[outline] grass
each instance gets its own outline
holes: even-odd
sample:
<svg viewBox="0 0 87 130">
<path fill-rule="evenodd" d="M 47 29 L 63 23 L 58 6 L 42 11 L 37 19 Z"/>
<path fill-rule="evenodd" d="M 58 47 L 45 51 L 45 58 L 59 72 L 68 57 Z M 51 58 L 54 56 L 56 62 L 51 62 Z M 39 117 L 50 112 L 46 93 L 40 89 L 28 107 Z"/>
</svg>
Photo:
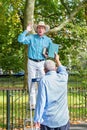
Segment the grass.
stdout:
<svg viewBox="0 0 87 130">
<path fill-rule="evenodd" d="M 1 87 L 5 88 L 10 87 L 10 88 L 15 87 L 19 87 L 17 88 L 22 87 L 23 87 L 24 82 L 24 78 L 22 77 L 15 77 L 11 76 L 9 77 L 0 77 L 0 88 L 3 88 Z"/>
</svg>

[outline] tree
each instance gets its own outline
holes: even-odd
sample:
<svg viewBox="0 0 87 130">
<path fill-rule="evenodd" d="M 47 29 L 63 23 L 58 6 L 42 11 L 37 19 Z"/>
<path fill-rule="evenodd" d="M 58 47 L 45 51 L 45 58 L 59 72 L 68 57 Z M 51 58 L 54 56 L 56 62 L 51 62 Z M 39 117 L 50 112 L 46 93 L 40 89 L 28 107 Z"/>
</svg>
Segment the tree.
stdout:
<svg viewBox="0 0 87 130">
<path fill-rule="evenodd" d="M 34 18 L 34 6 L 35 0 L 26 0 L 25 8 L 24 17 L 24 29 L 26 29 L 26 26 L 30 23 L 33 25 L 34 20 L 33 22 Z M 27 72 L 27 52 L 28 48 L 29 47 L 25 46 L 25 73 L 24 84 L 24 88 L 27 88 L 27 83 L 28 79 Z M 32 32 L 33 34 L 33 31 Z"/>
<path fill-rule="evenodd" d="M 64 22 L 63 21 L 61 25 L 60 23 L 60 26 L 54 28 L 49 31 L 48 34 L 54 33 L 60 30 L 66 26 L 67 24 L 68 23 L 74 18 L 79 11 L 80 10 L 84 7 L 83 6 L 85 7 L 87 3 L 86 1 L 81 2 L 77 8 L 72 12 L 69 11 L 69 9 L 64 2 L 64 0 L 61 0 L 62 5 L 64 6 L 67 11 L 69 15 L 69 16 Z M 36 5 L 38 5 L 38 2 L 40 6 L 40 2 L 42 4 L 44 4 L 45 1 L 39 1 L 37 2 L 36 0 Z M 54 5 L 53 1 L 50 1 L 50 4 L 48 8 L 53 6 L 53 3 L 55 8 L 55 3 Z M 34 19 L 32 19 L 34 16 L 31 15 L 32 14 L 32 12 L 29 16 L 29 14 L 28 13 L 27 18 L 30 18 L 30 16 L 33 16 L 31 18 L 31 20 L 29 19 L 31 21 Z M 25 6 L 26 10 L 30 9 L 30 6 L 29 8 L 27 1 L 26 4 L 27 2 L 27 6 L 26 8 Z M 28 1 L 29 3 L 29 5 L 31 1 L 30 0 Z M 34 11 L 34 5 L 33 7 L 33 11 Z M 40 10 L 41 9 L 37 10 L 40 12 Z M 39 15 L 41 15 L 41 12 L 40 14 L 39 12 Z M 68 52 L 70 52 L 69 49 Z M 33 1 L 32 3 L 34 4 Z M 43 14 L 45 13 L 42 13 L 42 15 Z M 56 0 L 55 2 L 57 2 Z M 41 17 L 43 16 L 41 16 L 39 16 Z M 35 2 L 35 1 L 34 0 L 34 2 Z M 47 2 L 48 2 L 48 1 L 47 0 Z M 36 6 L 36 7 L 37 7 L 38 6 Z M 36 11 L 36 10 L 35 9 L 35 11 Z M 43 10 L 42 9 L 42 11 L 43 11 Z M 45 11 L 45 10 L 44 9 L 44 11 Z M 27 14 L 27 11 L 26 12 Z M 49 15 L 50 15 L 50 14 L 49 13 Z M 42 18 L 42 19 L 43 19 L 44 18 Z M 26 22 L 26 19 L 25 20 Z M 33 22 L 31 22 L 31 23 L 32 23 Z M 70 36 L 69 35 L 69 37 L 70 37 Z M 69 40 L 70 40 L 70 39 L 69 38 Z M 70 47 L 69 48 L 70 50 Z M 71 47 L 71 49 L 72 49 L 72 48 Z M 31 10 L 32 10 L 32 9 L 31 9 Z"/>
<path fill-rule="evenodd" d="M 0 67 L 6 70 L 6 71 L 11 69 L 15 71 L 13 72 L 19 71 L 23 69 L 25 69 L 25 87 L 27 86 L 26 82 L 27 82 L 27 54 L 27 46 L 24 47 L 17 42 L 17 38 L 20 32 L 21 32 L 25 29 L 28 22 L 33 23 L 35 23 L 39 21 L 39 20 L 43 20 L 50 25 L 50 31 L 46 34 L 48 35 L 52 38 L 54 42 L 61 45 L 61 49 L 59 51 L 60 56 L 62 60 L 62 62 L 68 66 L 71 64 L 71 66 L 76 66 L 77 64 L 77 68 L 81 67 L 76 63 L 80 63 L 80 58 L 77 57 L 82 57 L 83 53 L 87 54 L 86 53 L 87 49 L 87 33 L 86 35 L 87 29 L 87 19 L 86 15 L 87 15 L 86 11 L 87 5 L 87 1 L 85 0 L 49 0 L 21 0 L 17 0 L 16 2 L 13 0 L 9 1 L 11 0 L 4 1 L 6 0 L 1 0 L 0 5 L 0 28 L 1 26 L 0 33 L 0 59 L 1 59 L 0 63 Z M 86 56 L 82 58 L 86 61 Z M 71 59 L 70 63 L 71 62 L 69 65 L 69 58 L 72 58 Z M 68 59 L 67 55 L 70 55 Z"/>
</svg>

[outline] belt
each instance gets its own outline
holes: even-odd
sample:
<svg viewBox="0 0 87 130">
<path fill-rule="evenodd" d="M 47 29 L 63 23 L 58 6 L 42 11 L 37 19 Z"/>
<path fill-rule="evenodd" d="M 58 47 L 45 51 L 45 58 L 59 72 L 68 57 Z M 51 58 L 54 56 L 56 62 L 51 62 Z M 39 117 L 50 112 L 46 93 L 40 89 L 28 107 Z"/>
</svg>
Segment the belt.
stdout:
<svg viewBox="0 0 87 130">
<path fill-rule="evenodd" d="M 33 61 L 38 62 L 44 61 L 44 59 L 36 60 L 37 59 L 28 58 Z"/>
</svg>

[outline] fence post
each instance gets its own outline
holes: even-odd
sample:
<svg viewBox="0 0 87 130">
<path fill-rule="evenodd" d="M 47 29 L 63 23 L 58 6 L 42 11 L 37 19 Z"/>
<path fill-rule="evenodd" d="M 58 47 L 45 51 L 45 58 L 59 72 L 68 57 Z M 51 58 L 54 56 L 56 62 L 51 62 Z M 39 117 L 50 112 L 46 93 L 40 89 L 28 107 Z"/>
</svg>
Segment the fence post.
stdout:
<svg viewBox="0 0 87 130">
<path fill-rule="evenodd" d="M 10 130 L 10 90 L 7 90 L 7 130 Z"/>
</svg>

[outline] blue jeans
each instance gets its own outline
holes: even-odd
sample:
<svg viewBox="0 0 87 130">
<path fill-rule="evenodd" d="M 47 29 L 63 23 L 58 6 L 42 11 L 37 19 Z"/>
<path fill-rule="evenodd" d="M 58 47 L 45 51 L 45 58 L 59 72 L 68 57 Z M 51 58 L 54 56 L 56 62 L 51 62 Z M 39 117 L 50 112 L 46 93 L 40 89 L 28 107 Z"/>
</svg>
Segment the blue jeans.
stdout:
<svg viewBox="0 0 87 130">
<path fill-rule="evenodd" d="M 69 121 L 66 125 L 59 127 L 55 128 L 51 128 L 47 126 L 43 125 L 42 124 L 40 130 L 69 130 L 70 125 Z"/>
</svg>

